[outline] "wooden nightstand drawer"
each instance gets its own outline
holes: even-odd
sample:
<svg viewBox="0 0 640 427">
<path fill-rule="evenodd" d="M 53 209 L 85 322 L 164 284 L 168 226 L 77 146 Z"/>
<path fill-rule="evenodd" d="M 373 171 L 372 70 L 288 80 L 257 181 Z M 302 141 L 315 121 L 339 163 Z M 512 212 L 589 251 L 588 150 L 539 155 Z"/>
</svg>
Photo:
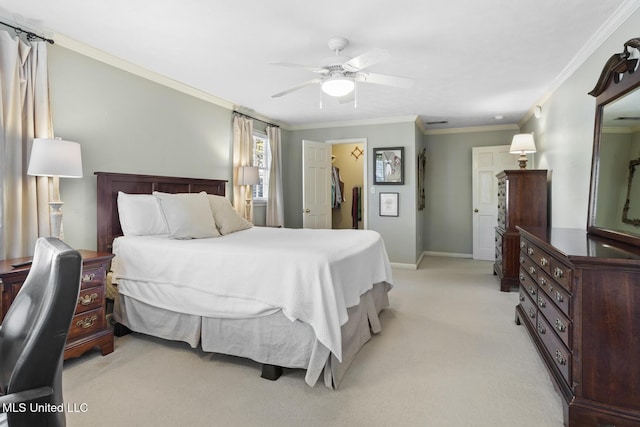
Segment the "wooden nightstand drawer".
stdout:
<svg viewBox="0 0 640 427">
<path fill-rule="evenodd" d="M 94 287 L 85 289 L 81 289 L 79 295 L 78 300 L 75 311 L 76 314 L 86 311 L 102 307 L 104 301 L 105 289 L 101 286 Z"/>
<path fill-rule="evenodd" d="M 89 335 L 105 328 L 105 315 L 103 307 L 101 307 L 93 310 L 87 311 L 74 315 L 68 336 L 68 341 L 85 335 Z"/>
<path fill-rule="evenodd" d="M 87 268 L 83 268 L 81 279 L 81 289 L 98 286 L 102 286 L 104 284 L 106 277 L 106 270 L 104 266 L 97 266 L 99 267 Z"/>
</svg>

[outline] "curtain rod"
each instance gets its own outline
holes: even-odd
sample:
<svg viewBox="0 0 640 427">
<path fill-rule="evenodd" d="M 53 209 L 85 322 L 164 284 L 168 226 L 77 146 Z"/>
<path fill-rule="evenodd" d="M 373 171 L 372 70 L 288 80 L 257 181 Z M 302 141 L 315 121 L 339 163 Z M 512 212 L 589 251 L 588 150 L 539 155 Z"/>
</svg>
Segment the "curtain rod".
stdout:
<svg viewBox="0 0 640 427">
<path fill-rule="evenodd" d="M 264 123 L 273 127 L 278 127 L 279 129 L 279 125 L 274 124 L 251 116 L 234 110 L 233 113 L 237 115 L 243 116 L 251 119 L 254 120 Z"/>
<path fill-rule="evenodd" d="M 54 44 L 54 40 L 38 35 L 30 31 L 25 30 L 19 27 L 14 26 L 3 21 L 0 21 L 0 24 L 9 27 L 13 29 L 17 35 L 24 34 L 25 34 L 28 41 L 31 41 L 35 39 L 39 39 L 43 41 L 47 42 L 51 44 Z"/>
</svg>

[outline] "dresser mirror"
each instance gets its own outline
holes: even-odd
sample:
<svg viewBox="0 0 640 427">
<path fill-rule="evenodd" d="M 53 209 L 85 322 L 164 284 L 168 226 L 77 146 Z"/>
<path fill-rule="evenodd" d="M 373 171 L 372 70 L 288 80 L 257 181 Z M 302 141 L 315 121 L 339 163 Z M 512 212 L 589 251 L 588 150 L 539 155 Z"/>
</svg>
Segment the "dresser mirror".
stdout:
<svg viewBox="0 0 640 427">
<path fill-rule="evenodd" d="M 634 38 L 625 43 L 623 52 L 613 55 L 607 62 L 595 87 L 590 94 L 596 97 L 596 111 L 588 222 L 588 233 L 630 244 L 640 245 L 640 73 L 638 69 L 640 54 L 640 38 Z"/>
</svg>

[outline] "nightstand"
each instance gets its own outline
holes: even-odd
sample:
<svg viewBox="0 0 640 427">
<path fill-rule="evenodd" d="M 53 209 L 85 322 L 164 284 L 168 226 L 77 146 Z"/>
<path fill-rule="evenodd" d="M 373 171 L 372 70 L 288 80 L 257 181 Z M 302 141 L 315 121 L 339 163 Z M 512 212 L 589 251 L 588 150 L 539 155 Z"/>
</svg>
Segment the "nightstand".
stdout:
<svg viewBox="0 0 640 427">
<path fill-rule="evenodd" d="M 105 314 L 105 298 L 106 276 L 113 255 L 109 253 L 103 253 L 85 250 L 79 250 L 83 259 L 80 291 L 75 312 L 73 317 L 64 352 L 64 359 L 75 358 L 95 347 L 99 347 L 103 356 L 114 351 L 114 340 L 113 333 L 107 324 Z M 4 319 L 6 313 L 29 273 L 30 265 L 13 268 L 12 264 L 29 261 L 31 257 L 0 261 L 0 284 L 1 288 L 0 315 L 0 322 Z"/>
</svg>

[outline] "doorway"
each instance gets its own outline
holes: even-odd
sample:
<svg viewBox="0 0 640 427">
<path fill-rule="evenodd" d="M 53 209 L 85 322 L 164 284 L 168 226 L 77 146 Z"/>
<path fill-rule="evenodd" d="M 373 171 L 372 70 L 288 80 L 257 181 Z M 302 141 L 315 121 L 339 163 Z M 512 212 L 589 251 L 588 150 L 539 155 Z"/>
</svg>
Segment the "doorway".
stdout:
<svg viewBox="0 0 640 427">
<path fill-rule="evenodd" d="M 331 212 L 333 229 L 367 229 L 367 222 L 366 208 L 367 204 L 367 176 L 366 172 L 367 150 L 367 138 L 356 138 L 352 139 L 330 140 L 326 143 L 331 145 L 332 167 L 332 207 Z"/>
</svg>

